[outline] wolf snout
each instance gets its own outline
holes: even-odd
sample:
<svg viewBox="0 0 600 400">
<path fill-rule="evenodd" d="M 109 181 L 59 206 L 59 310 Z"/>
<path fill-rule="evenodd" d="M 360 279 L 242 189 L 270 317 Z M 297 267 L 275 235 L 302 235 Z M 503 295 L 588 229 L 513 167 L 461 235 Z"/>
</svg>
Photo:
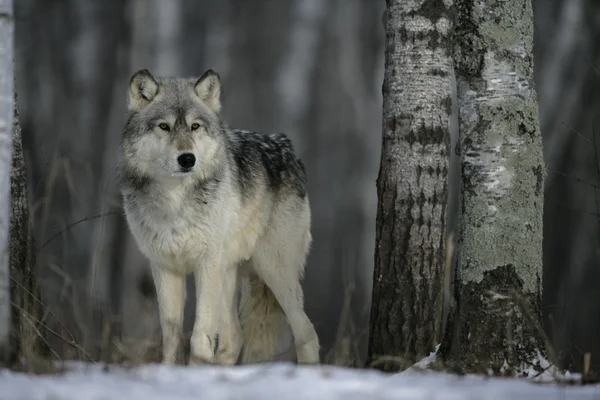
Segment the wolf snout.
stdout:
<svg viewBox="0 0 600 400">
<path fill-rule="evenodd" d="M 179 155 L 177 159 L 178 163 L 181 167 L 182 169 L 187 171 L 194 167 L 194 166 L 196 162 L 196 158 L 194 154 L 192 153 L 184 153 L 180 155 Z"/>
</svg>

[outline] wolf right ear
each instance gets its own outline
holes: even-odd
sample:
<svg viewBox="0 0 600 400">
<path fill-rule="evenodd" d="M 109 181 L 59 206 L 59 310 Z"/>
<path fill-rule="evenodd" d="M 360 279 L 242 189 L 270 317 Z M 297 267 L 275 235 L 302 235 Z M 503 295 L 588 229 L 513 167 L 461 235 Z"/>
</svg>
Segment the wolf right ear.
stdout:
<svg viewBox="0 0 600 400">
<path fill-rule="evenodd" d="M 221 108 L 220 95 L 221 91 L 219 74 L 214 69 L 209 69 L 198 79 L 194 85 L 195 92 L 206 105 L 213 111 L 218 114 Z"/>
<path fill-rule="evenodd" d="M 154 99 L 158 91 L 158 85 L 155 79 L 147 69 L 141 69 L 132 76 L 129 86 L 129 96 L 128 109 L 131 111 L 136 111 L 142 109 Z"/>
</svg>

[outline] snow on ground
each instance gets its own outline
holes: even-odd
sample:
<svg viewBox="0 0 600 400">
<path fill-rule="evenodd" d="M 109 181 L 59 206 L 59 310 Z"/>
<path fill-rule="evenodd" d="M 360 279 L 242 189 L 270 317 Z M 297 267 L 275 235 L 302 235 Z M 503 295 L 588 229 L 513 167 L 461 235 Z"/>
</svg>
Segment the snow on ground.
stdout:
<svg viewBox="0 0 600 400">
<path fill-rule="evenodd" d="M 586 386 L 573 386 L 553 384 L 539 384 L 516 379 L 469 376 L 461 377 L 443 373 L 419 372 L 413 369 L 400 374 L 386 374 L 373 370 L 360 370 L 326 366 L 312 367 L 298 367 L 292 364 L 282 363 L 232 367 L 170 367 L 162 365 L 147 365 L 129 369 L 111 366 L 107 371 L 100 365 L 87 365 L 71 363 L 66 374 L 37 376 L 0 370 L 0 400 L 94 400 L 117 399 L 134 400 L 203 399 L 210 400 L 251 399 L 306 400 L 310 399 L 341 400 L 365 399 L 374 400 L 392 399 L 413 400 L 482 400 L 519 399 L 542 400 L 600 399 L 600 385 Z"/>
</svg>

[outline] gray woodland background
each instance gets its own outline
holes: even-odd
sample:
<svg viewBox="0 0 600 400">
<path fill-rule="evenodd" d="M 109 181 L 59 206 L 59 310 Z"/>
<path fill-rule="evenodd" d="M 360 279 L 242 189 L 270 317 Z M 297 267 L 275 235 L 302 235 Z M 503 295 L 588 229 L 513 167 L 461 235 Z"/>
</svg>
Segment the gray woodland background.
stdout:
<svg viewBox="0 0 600 400">
<path fill-rule="evenodd" d="M 136 248 L 124 222 L 115 183 L 115 157 L 124 115 L 127 83 L 133 71 L 145 67 L 157 75 L 200 75 L 207 67 L 219 70 L 223 81 L 224 116 L 233 127 L 290 134 L 307 167 L 313 215 L 314 246 L 309 259 L 305 281 L 306 307 L 320 336 L 327 362 L 360 365 L 365 359 L 375 239 L 376 183 L 381 147 L 381 117 L 384 41 L 382 18 L 385 2 L 379 0 L 16 0 L 16 80 L 40 275 L 48 325 L 67 339 L 72 334 L 90 356 L 99 357 L 106 344 L 107 327 L 115 328 L 125 340 L 141 343 L 159 338 L 156 305 L 145 269 L 147 264 Z M 583 352 L 592 352 L 592 364 L 600 365 L 600 216 L 599 202 L 600 172 L 595 135 L 600 135 L 600 4 L 592 0 L 534 0 L 536 79 L 548 174 L 545 209 L 544 314 L 547 331 L 564 363 L 579 369 Z M 60 357 L 81 357 L 83 352 L 54 337 L 51 344 Z"/>
</svg>

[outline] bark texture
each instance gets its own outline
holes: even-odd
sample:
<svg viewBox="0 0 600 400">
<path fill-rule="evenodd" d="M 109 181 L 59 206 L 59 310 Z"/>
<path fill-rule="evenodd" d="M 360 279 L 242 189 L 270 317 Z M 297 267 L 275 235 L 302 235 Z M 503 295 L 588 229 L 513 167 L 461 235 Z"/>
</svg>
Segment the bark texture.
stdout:
<svg viewBox="0 0 600 400">
<path fill-rule="evenodd" d="M 543 191 L 545 170 L 538 116 L 538 108 L 533 79 L 533 17 L 531 0 L 499 1 L 456 0 L 454 6 L 453 58 L 456 76 L 459 113 L 460 147 L 462 170 L 462 192 L 458 263 L 455 283 L 457 306 L 451 317 L 452 324 L 442 350 L 447 360 L 467 371 L 477 372 L 517 370 L 536 364 L 544 348 L 540 326 L 541 308 Z"/>
<path fill-rule="evenodd" d="M 13 98 L 14 81 L 13 76 L 13 39 L 14 25 L 12 0 L 0 0 L 0 37 L 2 41 L 0 45 L 0 366 L 6 363 L 10 356 L 10 345 L 11 309 L 9 263 L 9 250 L 8 246 L 9 238 L 10 193 L 10 187 L 9 183 L 11 166 L 12 142 Z"/>
<path fill-rule="evenodd" d="M 449 120 L 451 112 L 451 62 L 447 49 L 449 26 L 447 5 L 441 0 L 388 0 L 385 22 L 387 43 L 383 89 L 383 144 L 379 176 L 377 182 L 379 200 L 376 225 L 376 248 L 370 328 L 369 360 L 376 363 L 379 356 L 398 356 L 409 364 L 433 351 L 439 335 L 442 306 L 442 286 L 444 259 L 445 211 L 447 185 L 449 136 Z M 386 370 L 409 366 L 395 363 L 377 363 Z"/>
<path fill-rule="evenodd" d="M 13 147 L 10 193 L 11 197 L 10 222 L 10 239 L 9 243 L 10 257 L 10 282 L 12 306 L 12 327 L 11 332 L 13 336 L 12 361 L 25 360 L 30 367 L 34 357 L 38 355 L 46 355 L 47 350 L 44 324 L 42 320 L 43 308 L 37 277 L 33 236 L 31 229 L 29 207 L 27 173 L 23 152 L 21 128 L 18 111 L 16 94 L 15 96 L 12 137 Z"/>
</svg>

